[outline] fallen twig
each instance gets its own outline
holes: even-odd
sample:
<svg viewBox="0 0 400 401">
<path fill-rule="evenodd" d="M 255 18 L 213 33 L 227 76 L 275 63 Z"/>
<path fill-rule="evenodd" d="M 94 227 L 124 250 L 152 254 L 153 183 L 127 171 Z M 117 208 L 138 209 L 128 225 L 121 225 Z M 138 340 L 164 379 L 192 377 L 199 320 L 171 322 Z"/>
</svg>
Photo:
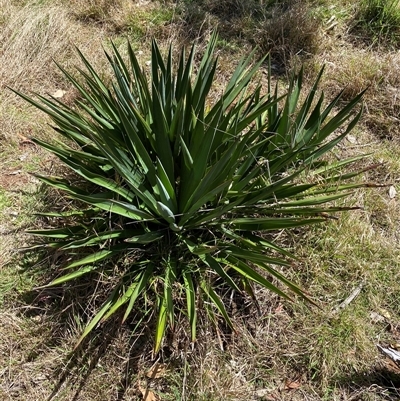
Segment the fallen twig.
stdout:
<svg viewBox="0 0 400 401">
<path fill-rule="evenodd" d="M 377 348 L 386 356 L 388 357 L 400 367 L 400 352 L 390 347 L 386 348 L 381 346 L 378 344 L 377 343 Z"/>
<path fill-rule="evenodd" d="M 347 307 L 360 293 L 364 285 L 364 282 L 362 282 L 359 286 L 355 288 L 347 298 L 332 311 L 332 314 L 336 314 L 337 313 L 341 310 Z"/>
</svg>

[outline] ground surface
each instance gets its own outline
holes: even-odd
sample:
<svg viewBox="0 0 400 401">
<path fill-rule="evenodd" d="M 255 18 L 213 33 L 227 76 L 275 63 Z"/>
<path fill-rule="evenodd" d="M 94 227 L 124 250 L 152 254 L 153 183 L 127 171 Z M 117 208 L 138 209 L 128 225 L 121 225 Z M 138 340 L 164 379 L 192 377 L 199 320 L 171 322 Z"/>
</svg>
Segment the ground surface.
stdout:
<svg viewBox="0 0 400 401">
<path fill-rule="evenodd" d="M 223 0 L 218 2 L 189 0 L 173 2 L 82 0 L 0 0 L 0 399 L 5 400 L 194 400 L 400 400 L 400 369 L 378 353 L 376 343 L 400 348 L 400 178 L 400 82 L 398 45 L 395 24 L 390 37 L 371 32 L 362 25 L 358 1 L 302 1 L 275 2 Z M 47 124 L 47 119 L 8 90 L 7 86 L 26 92 L 33 91 L 45 94 L 62 93 L 62 101 L 72 102 L 76 96 L 53 63 L 52 58 L 69 68 L 78 63 L 74 44 L 108 77 L 101 48 L 110 46 L 110 38 L 122 49 L 126 38 L 130 39 L 144 65 L 148 59 L 151 39 L 155 37 L 164 48 L 171 42 L 178 46 L 197 40 L 201 49 L 215 26 L 221 33 L 218 49 L 220 55 L 219 84 L 223 84 L 240 56 L 258 45 L 260 54 L 271 50 L 274 79 L 285 83 L 288 73 L 304 62 L 308 85 L 322 65 L 327 64 L 322 86 L 328 99 L 343 88 L 348 99 L 369 85 L 364 116 L 349 138 L 335 150 L 336 157 L 369 153 L 364 166 L 379 164 L 377 168 L 364 174 L 362 180 L 385 186 L 359 190 L 346 202 L 362 207 L 320 227 L 283 235 L 279 239 L 301 258 L 288 274 L 310 292 L 321 306 L 320 310 L 300 304 L 289 304 L 263 290 L 258 290 L 261 313 L 249 305 L 235 315 L 237 334 L 217 333 L 203 320 L 197 344 L 191 349 L 183 332 L 176 333 L 156 361 L 151 359 L 151 328 L 132 334 L 132 326 L 119 327 L 115 321 L 102 328 L 85 348 L 74 356 L 70 352 L 87 319 L 99 303 L 86 295 L 88 284 L 65 292 L 61 289 L 43 292 L 33 290 L 47 281 L 53 260 L 37 261 L 37 255 L 23 256 L 16 250 L 32 241 L 23 231 L 35 224 L 34 212 L 61 201 L 58 194 L 48 193 L 29 172 L 51 173 L 60 169 L 59 163 L 28 140 L 31 135 L 50 140 L 55 134 Z M 359 287 L 361 293 L 343 309 L 335 309 Z"/>
</svg>

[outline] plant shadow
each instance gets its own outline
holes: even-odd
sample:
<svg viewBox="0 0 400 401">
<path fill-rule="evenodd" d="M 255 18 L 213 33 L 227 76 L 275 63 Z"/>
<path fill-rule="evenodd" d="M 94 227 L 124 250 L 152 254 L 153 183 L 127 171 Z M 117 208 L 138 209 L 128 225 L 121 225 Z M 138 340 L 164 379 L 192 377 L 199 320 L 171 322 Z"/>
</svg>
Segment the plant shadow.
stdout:
<svg viewBox="0 0 400 401">
<path fill-rule="evenodd" d="M 218 27 L 220 48 L 227 50 L 239 49 L 245 46 L 258 47 L 260 55 L 270 54 L 272 62 L 272 69 L 275 74 L 280 75 L 285 74 L 300 62 L 304 61 L 318 51 L 319 41 L 318 36 L 320 21 L 312 15 L 312 10 L 309 5 L 304 2 L 294 0 L 261 2 L 254 0 L 243 2 L 235 0 L 225 0 L 217 2 L 208 0 L 186 1 L 181 14 L 182 25 L 181 34 L 188 41 L 207 36 L 209 31 Z"/>
<path fill-rule="evenodd" d="M 117 401 L 125 399 L 126 392 L 137 393 L 137 383 L 147 366 L 153 362 L 151 354 L 153 345 L 152 336 L 152 327 L 150 319 L 144 320 L 139 305 L 137 310 L 124 325 L 121 325 L 122 315 L 118 313 L 97 327 L 76 347 L 78 339 L 93 316 L 95 311 L 101 307 L 108 295 L 107 291 L 101 288 L 101 283 L 93 276 L 80 280 L 79 285 L 69 285 L 61 287 L 34 289 L 21 294 L 20 300 L 26 307 L 22 313 L 24 317 L 43 322 L 50 329 L 45 333 L 38 331 L 40 339 L 24 358 L 30 362 L 37 362 L 46 359 L 45 352 L 56 352 L 61 363 L 51 367 L 49 379 L 52 384 L 50 394 L 45 400 L 49 401 L 59 399 L 61 392 L 68 388 L 71 401 L 80 400 L 83 392 L 87 393 L 88 387 L 99 380 L 99 376 L 109 369 L 112 377 L 108 383 L 114 387 L 113 398 Z M 33 265 L 31 273 L 38 275 L 39 270 L 43 271 L 43 261 L 34 263 L 36 258 L 31 257 L 29 265 Z M 52 272 L 38 276 L 40 282 L 46 283 L 54 279 Z M 44 258 L 49 262 L 54 255 Z"/>
<path fill-rule="evenodd" d="M 395 368 L 388 364 L 384 363 L 379 363 L 374 369 L 355 373 L 351 375 L 344 375 L 340 377 L 335 381 L 339 387 L 348 389 L 348 392 L 353 394 L 354 396 L 358 394 L 359 398 L 353 398 L 356 399 L 365 399 L 362 397 L 369 395 L 377 395 L 379 400 L 396 401 L 400 399 L 400 368 Z"/>
</svg>

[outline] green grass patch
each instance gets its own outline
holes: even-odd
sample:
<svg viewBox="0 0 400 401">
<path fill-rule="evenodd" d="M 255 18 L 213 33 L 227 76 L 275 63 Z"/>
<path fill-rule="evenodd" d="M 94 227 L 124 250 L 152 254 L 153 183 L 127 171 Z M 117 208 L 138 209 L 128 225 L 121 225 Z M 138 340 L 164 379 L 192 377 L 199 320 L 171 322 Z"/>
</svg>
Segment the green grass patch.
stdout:
<svg viewBox="0 0 400 401">
<path fill-rule="evenodd" d="M 357 28 L 361 29 L 370 39 L 372 44 L 394 47 L 400 43 L 400 4 L 398 0 L 363 0 L 359 2 L 359 10 L 356 18 L 357 24 Z"/>
<path fill-rule="evenodd" d="M 134 41 L 140 40 L 146 37 L 162 34 L 163 28 L 174 21 L 175 13 L 175 8 L 170 5 L 156 3 L 154 6 L 141 8 L 142 7 L 135 7 L 135 10 L 126 17 L 126 29 L 129 33 L 129 37 Z"/>
</svg>

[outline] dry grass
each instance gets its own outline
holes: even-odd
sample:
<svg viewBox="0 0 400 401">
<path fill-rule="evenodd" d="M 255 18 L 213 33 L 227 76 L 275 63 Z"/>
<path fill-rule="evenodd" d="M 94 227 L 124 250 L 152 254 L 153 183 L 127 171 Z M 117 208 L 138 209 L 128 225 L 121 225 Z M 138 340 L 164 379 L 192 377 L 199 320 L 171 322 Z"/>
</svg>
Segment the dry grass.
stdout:
<svg viewBox="0 0 400 401">
<path fill-rule="evenodd" d="M 121 328 L 114 322 L 100 329 L 73 359 L 69 352 L 88 317 L 101 300 L 87 295 L 96 287 L 96 282 L 64 292 L 32 293 L 31 288 L 46 281 L 50 263 L 25 271 L 26 265 L 35 266 L 35 254 L 29 261 L 15 255 L 14 248 L 28 240 L 19 232 L 32 221 L 32 212 L 43 205 L 44 198 L 26 173 L 46 169 L 54 162 L 28 144 L 22 143 L 20 135 L 52 135 L 43 117 L 4 88 L 8 86 L 27 92 L 53 93 L 57 89 L 69 90 L 51 59 L 55 59 L 68 67 L 78 62 L 72 45 L 77 45 L 99 69 L 103 67 L 102 44 L 106 47 L 110 36 L 120 47 L 129 36 L 137 49 L 143 51 L 141 62 L 147 61 L 149 42 L 154 34 L 162 42 L 161 47 L 166 48 L 168 41 L 188 43 L 195 36 L 206 42 L 210 29 L 219 24 L 222 37 L 219 47 L 222 60 L 219 73 L 221 85 L 237 59 L 255 43 L 273 52 L 277 60 L 291 66 L 299 53 L 307 57 L 308 80 L 322 64 L 327 64 L 323 85 L 328 97 L 344 87 L 347 98 L 368 86 L 365 115 L 352 140 L 344 142 L 336 153 L 337 157 L 373 152 L 368 162 L 383 164 L 377 169 L 364 174 L 365 181 L 394 185 L 399 194 L 400 153 L 398 116 L 399 108 L 399 57 L 397 53 L 362 47 L 352 41 L 346 17 L 336 19 L 338 25 L 328 31 L 321 21 L 329 21 L 332 15 L 350 15 L 355 2 L 336 1 L 332 9 L 318 1 L 320 19 L 310 12 L 310 2 L 287 2 L 287 8 L 276 5 L 271 8 L 261 1 L 243 2 L 231 0 L 186 2 L 184 14 L 175 4 L 118 0 L 23 2 L 0 0 L 0 147 L 2 154 L 0 183 L 0 398 L 6 400 L 48 399 L 51 394 L 55 400 L 143 400 L 138 384 L 159 395 L 160 400 L 204 401 L 261 399 L 278 400 L 396 400 L 400 398 L 400 375 L 376 352 L 375 343 L 400 343 L 400 275 L 400 207 L 397 198 L 389 198 L 388 187 L 356 192 L 348 202 L 365 208 L 317 229 L 295 232 L 279 238 L 297 253 L 300 259 L 290 272 L 294 281 L 299 281 L 320 303 L 322 310 L 308 309 L 302 304 L 291 305 L 266 292 L 258 290 L 261 316 L 254 306 L 233 304 L 237 333 L 215 332 L 214 328 L 202 323 L 198 342 L 192 350 L 181 331 L 168 341 L 160 357 L 168 366 L 166 376 L 150 380 L 145 373 L 151 366 L 150 328 L 145 326 L 141 336 L 132 337 L 130 325 Z M 331 313 L 363 281 L 365 286 L 358 298 L 336 316 Z M 370 312 L 378 313 L 385 320 L 375 321 Z"/>
<path fill-rule="evenodd" d="M 365 97 L 366 105 L 366 112 L 364 116 L 364 121 L 372 132 L 379 138 L 400 140 L 400 129 L 398 117 L 400 108 L 399 75 L 398 71 L 399 57 L 398 53 L 363 49 L 347 46 L 320 54 L 315 60 L 319 66 L 325 62 L 327 66 L 323 86 L 328 91 L 344 89 L 344 98 L 349 99 L 368 87 Z"/>
<path fill-rule="evenodd" d="M 107 1 L 109 0 L 74 0 L 73 2 L 60 0 L 67 10 L 72 18 L 86 26 L 90 26 L 96 30 L 104 30 L 108 36 L 114 37 L 118 35 L 129 37 L 131 41 L 136 42 L 139 46 L 149 41 L 155 36 L 166 39 L 173 40 L 175 28 L 175 12 L 176 6 L 170 2 L 146 1 L 118 0 Z"/>
<path fill-rule="evenodd" d="M 59 83 L 59 79 L 55 73 L 52 64 L 52 59 L 58 54 L 65 54 L 68 58 L 68 52 L 71 48 L 70 37 L 72 29 L 67 19 L 65 10 L 55 6 L 49 7 L 33 6 L 29 4 L 22 8 L 14 5 L 9 1 L 2 1 L 1 8 L 2 17 L 4 21 L 0 35 L 0 61 L 1 65 L 0 74 L 0 86 L 3 90 L 7 85 L 19 89 L 38 91 L 56 87 Z"/>
<path fill-rule="evenodd" d="M 41 4 L 37 2 L 28 2 L 23 6 L 9 0 L 2 0 L 0 6 L 0 20 L 2 21 L 0 33 L 0 124 L 2 128 L 0 135 L 0 140 L 10 141 L 14 144 L 20 140 L 22 136 L 27 137 L 33 132 L 37 133 L 44 132 L 43 126 L 46 121 L 42 115 L 28 107 L 7 88 L 8 87 L 27 93 L 32 91 L 42 94 L 53 93 L 59 89 L 67 90 L 67 96 L 73 96 L 53 60 L 60 62 L 67 67 L 77 62 L 77 55 L 73 48 L 75 44 L 99 66 L 104 63 L 101 47 L 106 38 L 105 33 L 100 30 L 93 30 L 86 26 L 71 19 L 69 11 L 56 3 L 52 5 Z M 5 142 L 3 146 L 8 146 L 11 142 Z"/>
<path fill-rule="evenodd" d="M 253 47 L 258 46 L 260 54 L 271 53 L 275 70 L 281 72 L 288 72 L 293 65 L 293 59 L 304 60 L 315 54 L 318 50 L 321 43 L 320 38 L 320 20 L 313 15 L 311 5 L 306 1 L 291 0 L 279 2 L 271 1 L 266 2 L 255 0 L 243 2 L 235 0 L 225 0 L 217 2 L 207 0 L 187 2 L 183 19 L 184 24 L 183 35 L 192 39 L 206 35 L 209 30 L 217 28 L 222 38 L 231 43 L 235 42 L 242 47 L 249 44 Z"/>
<path fill-rule="evenodd" d="M 275 62 L 283 66 L 288 70 L 293 67 L 293 63 L 292 59 L 299 59 L 302 61 L 313 56 L 320 50 L 321 44 L 321 35 L 320 22 L 312 13 L 311 7 L 307 2 L 301 1 L 290 1 L 286 2 L 279 2 L 269 10 L 265 20 L 256 27 L 255 31 L 249 30 L 248 34 L 261 49 L 265 53 L 269 52 Z"/>
<path fill-rule="evenodd" d="M 76 17 L 85 21 L 86 22 L 91 22 L 101 24 L 114 24 L 117 28 L 120 24 L 119 23 L 123 21 L 127 13 L 130 13 L 133 7 L 133 2 L 129 2 L 124 0 L 90 0 L 86 1 L 80 0 L 74 0 L 70 2 L 64 2 L 71 11 Z"/>
</svg>

